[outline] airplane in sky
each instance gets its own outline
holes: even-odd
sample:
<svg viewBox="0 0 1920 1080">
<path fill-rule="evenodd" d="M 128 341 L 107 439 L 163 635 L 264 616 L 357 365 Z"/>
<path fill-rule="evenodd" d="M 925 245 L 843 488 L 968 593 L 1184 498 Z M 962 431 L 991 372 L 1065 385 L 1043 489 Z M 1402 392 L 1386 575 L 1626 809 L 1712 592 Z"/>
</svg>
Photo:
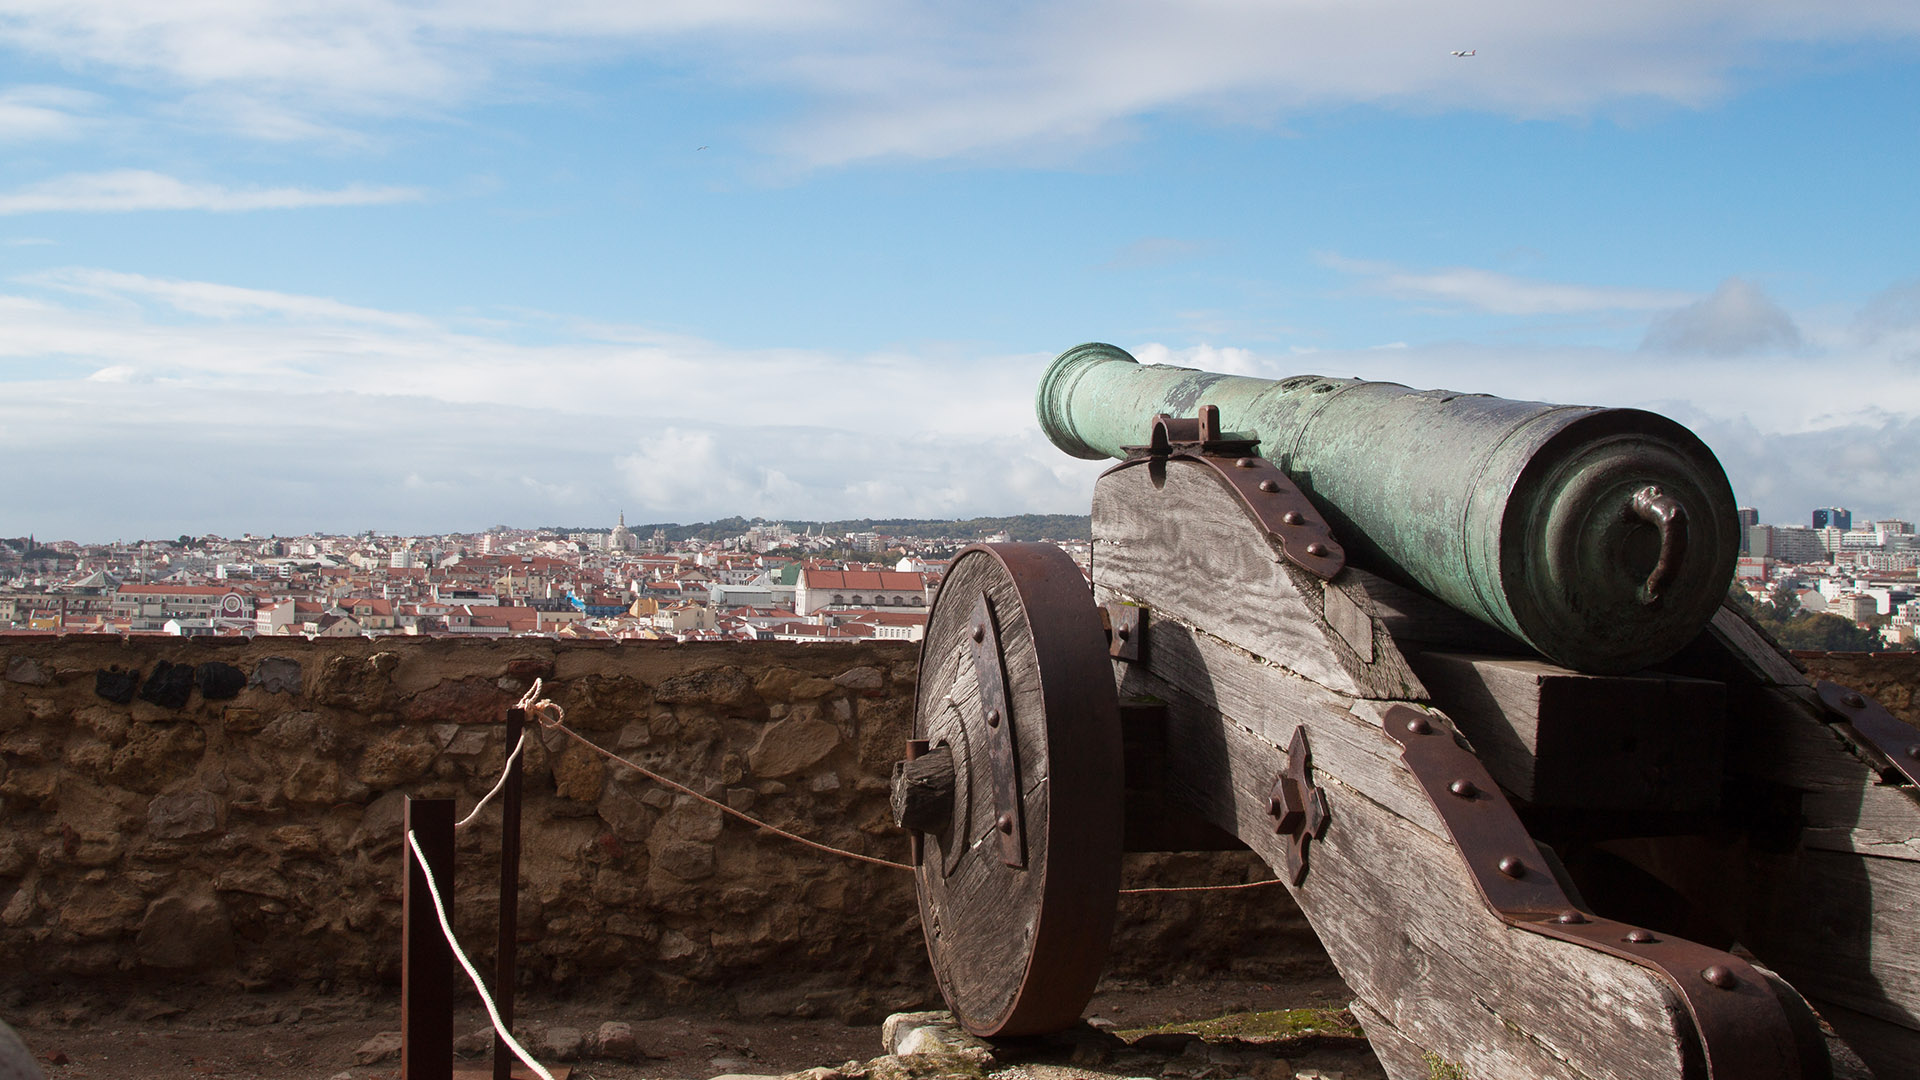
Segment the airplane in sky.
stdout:
<svg viewBox="0 0 1920 1080">
<path fill-rule="evenodd" d="M 1477 55 L 1477 49 L 1470 49 L 1468 50 L 1455 50 L 1450 54 L 1456 57 L 1471 57 Z"/>
</svg>

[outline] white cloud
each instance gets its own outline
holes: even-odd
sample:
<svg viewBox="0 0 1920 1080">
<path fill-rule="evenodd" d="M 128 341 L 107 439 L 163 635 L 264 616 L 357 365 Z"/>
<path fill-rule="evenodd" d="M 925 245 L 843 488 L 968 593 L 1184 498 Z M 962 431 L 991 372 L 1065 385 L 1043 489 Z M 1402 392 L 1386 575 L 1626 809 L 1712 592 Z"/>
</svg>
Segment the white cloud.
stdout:
<svg viewBox="0 0 1920 1080">
<path fill-rule="evenodd" d="M 1082 503 L 1090 467 L 1054 452 L 1035 431 L 1030 394 L 1046 356 L 976 356 L 945 349 L 853 355 L 798 349 L 744 350 L 632 328 L 499 320 L 456 326 L 410 313 L 373 311 L 326 298 L 88 269 L 72 269 L 15 281 L 15 295 L 0 294 L 0 383 L 0 459 L 31 454 L 37 466 L 0 507 L 0 534 L 16 522 L 80 537 L 115 529 L 277 529 L 327 527 L 453 528 L 456 523 L 591 521 L 625 507 L 632 520 L 689 520 L 739 512 L 805 518 L 1006 513 Z"/>
<path fill-rule="evenodd" d="M 1712 295 L 1658 317 L 1649 327 L 1641 348 L 1657 352 L 1685 354 L 1700 353 L 1727 356 L 1776 351 L 1792 351 L 1801 345 L 1801 334 L 1792 317 L 1755 285 L 1736 277 L 1725 279 Z"/>
<path fill-rule="evenodd" d="M 119 170 L 96 173 L 67 175 L 0 194 L 0 215 L 46 212 L 115 212 L 149 210 L 200 210 L 222 212 L 333 206 L 352 206 L 414 201 L 423 195 L 415 188 L 352 186 L 331 190 L 296 188 L 233 188 L 215 184 L 195 183 L 147 170 Z"/>
<path fill-rule="evenodd" d="M 741 349 L 637 327 L 575 325 L 553 318 L 450 323 L 284 292 L 73 268 L 16 282 L 0 295 L 0 459 L 32 459 L 0 507 L 0 535 L 31 530 L 80 538 L 214 531 L 384 528 L 415 530 L 605 520 L 624 507 L 632 521 L 693 520 L 737 513 L 801 519 L 1085 511 L 1100 463 L 1075 460 L 1047 445 L 1032 416 L 1031 394 L 1049 356 L 968 354 L 948 348 L 857 354 L 801 349 Z M 1851 505 L 1865 515 L 1920 517 L 1920 373 L 1911 338 L 1893 332 L 1866 340 L 1844 319 L 1803 329 L 1801 353 L 1728 356 L 1601 348 L 1518 348 L 1459 344 L 1269 353 L 1226 345 L 1128 344 L 1139 359 L 1269 378 L 1321 372 L 1531 400 L 1653 408 L 1692 426 L 1722 455 L 1740 496 L 1774 520 L 1795 520 L 1810 505 Z M 1872 405 L 1862 407 L 1859 386 L 1873 386 Z"/>
<path fill-rule="evenodd" d="M 194 100 L 202 123 L 269 138 L 333 137 L 359 118 L 436 113 L 480 100 L 540 94 L 543 73 L 642 56 L 732 87 L 760 85 L 800 99 L 808 113 L 779 138 L 787 153 L 804 162 L 829 165 L 879 156 L 940 158 L 989 152 L 1056 158 L 1124 135 L 1131 120 L 1172 111 L 1198 112 L 1226 122 L 1267 122 L 1288 111 L 1328 104 L 1367 103 L 1419 110 L 1470 108 L 1523 116 L 1568 116 L 1645 98 L 1695 106 L 1782 66 L 1791 69 L 1801 46 L 1871 42 L 1878 47 L 1910 47 L 1920 32 L 1920 9 L 1903 0 L 1812 6 L 1793 0 L 1636 1 L 1576 7 L 1477 0 L 1441 6 L 1418 0 L 1326 5 L 1309 0 L 1197 5 L 1179 0 L 1075 0 L 990 6 L 861 0 L 579 0 L 557 3 L 532 0 L 352 0 L 321 6 L 250 0 L 157 4 L 142 0 L 19 0 L 0 16 L 0 41 L 175 102 Z M 1466 46 L 1479 51 L 1467 61 L 1448 54 Z"/>
<path fill-rule="evenodd" d="M 1319 261 L 1334 269 L 1364 278 L 1366 289 L 1387 295 L 1506 315 L 1566 314 L 1618 310 L 1655 310 L 1675 307 L 1695 299 L 1692 295 L 1675 291 L 1581 285 L 1535 280 L 1469 267 L 1455 267 L 1424 271 L 1409 271 L 1390 263 L 1353 259 L 1326 253 Z"/>
<path fill-rule="evenodd" d="M 88 122 L 84 115 L 96 103 L 93 95 L 60 87 L 31 85 L 13 87 L 0 92 L 0 141 L 71 138 L 81 134 Z"/>
</svg>

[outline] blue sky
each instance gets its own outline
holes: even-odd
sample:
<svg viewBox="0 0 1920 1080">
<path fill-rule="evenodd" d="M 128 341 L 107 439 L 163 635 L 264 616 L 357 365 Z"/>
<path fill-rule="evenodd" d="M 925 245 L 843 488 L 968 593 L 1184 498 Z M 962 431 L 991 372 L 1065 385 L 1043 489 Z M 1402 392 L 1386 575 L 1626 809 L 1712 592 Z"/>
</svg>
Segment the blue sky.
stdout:
<svg viewBox="0 0 1920 1080">
<path fill-rule="evenodd" d="M 206 532 L 451 531 L 514 524 L 689 520 L 733 513 L 800 518 L 1085 512 L 1095 467 L 1063 456 L 1038 436 L 1029 397 L 1045 362 L 1075 342 L 1107 339 L 1149 359 L 1269 376 L 1321 371 L 1534 399 L 1657 408 L 1693 426 L 1721 455 L 1741 500 L 1781 523 L 1834 503 L 1865 517 L 1920 516 L 1920 7 L 1866 1 L 1833 11 L 1780 2 L 1624 3 L 1579 13 L 1507 2 L 884 4 L 859 0 L 290 4 L 0 1 L 0 532 L 93 540 Z"/>
</svg>

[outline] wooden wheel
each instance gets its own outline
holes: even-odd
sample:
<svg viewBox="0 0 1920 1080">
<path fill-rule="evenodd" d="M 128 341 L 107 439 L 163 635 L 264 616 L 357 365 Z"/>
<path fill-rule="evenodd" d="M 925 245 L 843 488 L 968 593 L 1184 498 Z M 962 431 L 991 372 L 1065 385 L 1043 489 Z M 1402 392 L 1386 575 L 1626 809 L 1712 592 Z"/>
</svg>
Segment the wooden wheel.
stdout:
<svg viewBox="0 0 1920 1080">
<path fill-rule="evenodd" d="M 933 605 L 921 657 L 914 735 L 926 749 L 921 768 L 940 763 L 939 806 L 923 820 L 916 877 L 922 923 L 936 977 L 951 1010 L 972 1033 L 1015 1037 L 1059 1030 L 1076 1021 L 1090 998 L 1106 957 L 1117 902 L 1122 841 L 1122 758 L 1117 695 L 1098 609 L 1079 567 L 1053 544 L 973 545 L 957 555 Z"/>
</svg>

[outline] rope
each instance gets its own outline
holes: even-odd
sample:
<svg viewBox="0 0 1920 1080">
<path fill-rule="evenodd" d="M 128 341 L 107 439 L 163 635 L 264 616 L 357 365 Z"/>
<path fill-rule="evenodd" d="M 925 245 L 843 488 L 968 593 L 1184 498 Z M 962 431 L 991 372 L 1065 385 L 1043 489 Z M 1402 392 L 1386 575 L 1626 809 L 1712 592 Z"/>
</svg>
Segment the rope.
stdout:
<svg viewBox="0 0 1920 1080">
<path fill-rule="evenodd" d="M 1238 890 L 1265 887 L 1281 883 L 1281 879 L 1275 878 L 1258 881 L 1233 884 L 1177 887 L 1144 887 L 1119 890 L 1121 895 L 1128 895 Z"/>
<path fill-rule="evenodd" d="M 815 850 L 882 867 L 911 871 L 915 868 L 908 864 L 878 858 L 820 843 L 751 816 L 599 746 L 565 725 L 563 708 L 550 700 L 540 699 L 541 681 L 537 677 L 519 706 L 529 712 L 544 727 L 561 732 L 592 751 L 633 770 L 649 779 L 695 799 L 748 824 Z"/>
<path fill-rule="evenodd" d="M 916 869 L 913 865 L 878 858 L 826 845 L 760 820 L 601 747 L 566 726 L 564 708 L 557 703 L 541 697 L 542 680 L 537 677 L 517 706 L 532 716 L 545 728 L 559 731 L 598 754 L 637 772 L 649 779 L 693 798 L 755 827 L 819 851 L 878 866 L 909 871 Z M 1178 887 L 1148 887 L 1119 890 L 1122 895 L 1236 890 L 1269 886 L 1281 882 L 1276 879 L 1236 884 Z"/>
<path fill-rule="evenodd" d="M 475 820 L 488 803 L 504 788 L 511 773 L 515 762 L 520 756 L 526 744 L 526 732 L 523 730 L 519 740 L 511 753 L 506 760 L 499 781 L 472 809 L 466 817 L 455 823 L 454 830 L 458 832 L 464 829 Z"/>
<path fill-rule="evenodd" d="M 408 830 L 407 838 L 427 885 L 441 929 L 451 950 L 471 979 L 485 1006 L 496 1032 L 512 1052 L 544 1080 L 554 1080 L 553 1075 L 535 1060 L 507 1029 L 483 980 L 460 946 L 446 914 L 442 899 L 427 859 L 412 830 Z"/>
</svg>

